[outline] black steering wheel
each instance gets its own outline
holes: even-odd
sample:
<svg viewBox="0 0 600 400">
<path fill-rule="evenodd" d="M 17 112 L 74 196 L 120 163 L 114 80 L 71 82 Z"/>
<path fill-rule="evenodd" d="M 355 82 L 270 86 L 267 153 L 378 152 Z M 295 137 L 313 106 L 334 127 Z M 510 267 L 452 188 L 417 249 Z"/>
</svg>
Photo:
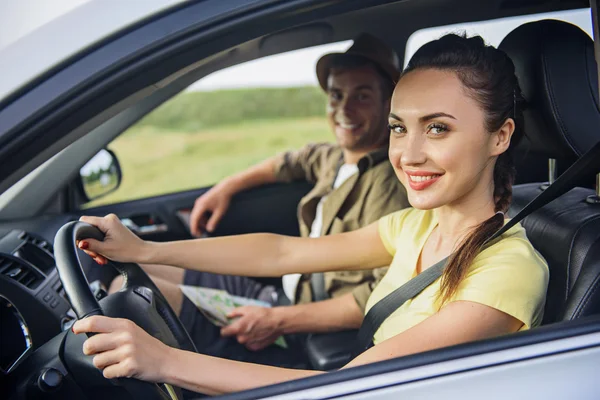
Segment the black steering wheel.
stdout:
<svg viewBox="0 0 600 400">
<path fill-rule="evenodd" d="M 76 244 L 76 240 L 91 238 L 103 241 L 104 235 L 97 227 L 84 223 L 75 221 L 65 224 L 56 234 L 54 248 L 58 274 L 74 311 L 79 319 L 95 315 L 105 315 L 111 317 L 128 318 L 147 332 L 169 346 L 184 350 L 196 352 L 195 346 L 176 314 L 152 281 L 137 264 L 112 262 L 113 266 L 124 277 L 124 283 L 120 291 L 106 297 L 99 302 L 92 293 L 80 263 Z M 107 380 L 91 362 L 91 358 L 83 355 L 80 340 L 74 345 L 65 345 L 65 361 L 76 381 L 83 386 L 87 384 L 96 385 L 101 381 L 107 389 L 114 390 L 115 385 L 120 386 L 135 398 L 152 399 L 182 399 L 182 391 L 178 388 L 173 388 L 168 385 L 151 383 L 133 379 Z M 71 338 L 71 343 L 77 342 Z"/>
</svg>

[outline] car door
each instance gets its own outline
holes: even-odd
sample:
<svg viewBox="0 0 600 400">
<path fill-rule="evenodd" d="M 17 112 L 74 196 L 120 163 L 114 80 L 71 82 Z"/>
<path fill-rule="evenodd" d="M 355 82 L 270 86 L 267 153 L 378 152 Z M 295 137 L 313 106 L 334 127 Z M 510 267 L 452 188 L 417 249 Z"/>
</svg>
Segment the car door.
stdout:
<svg viewBox="0 0 600 400">
<path fill-rule="evenodd" d="M 297 205 L 302 196 L 311 188 L 311 184 L 299 182 L 297 183 L 268 185 L 244 192 L 234 197 L 227 212 L 214 232 L 206 236 L 219 236 L 259 232 L 264 232 L 295 236 L 299 234 L 296 212 Z M 128 224 L 139 236 L 151 241 L 163 241 L 187 239 L 192 238 L 185 220 L 186 216 L 191 210 L 197 198 L 207 192 L 210 187 L 113 204 L 79 210 L 79 214 L 102 216 L 111 213 L 115 213 Z"/>
</svg>

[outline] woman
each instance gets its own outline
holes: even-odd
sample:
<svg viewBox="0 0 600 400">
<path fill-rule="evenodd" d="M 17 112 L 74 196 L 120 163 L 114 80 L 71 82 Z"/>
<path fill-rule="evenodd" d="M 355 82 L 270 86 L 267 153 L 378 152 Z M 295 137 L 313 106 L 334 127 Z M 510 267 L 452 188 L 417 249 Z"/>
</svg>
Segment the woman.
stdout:
<svg viewBox="0 0 600 400">
<path fill-rule="evenodd" d="M 398 177 L 407 189 L 409 200 L 414 209 L 400 211 L 358 231 L 314 239 L 261 234 L 168 243 L 144 242 L 125 229 L 114 215 L 103 218 L 82 217 L 82 221 L 97 225 L 106 235 L 105 241 L 84 240 L 78 245 L 101 264 L 109 260 L 164 264 L 219 273 L 258 276 L 280 276 L 287 273 L 363 269 L 391 264 L 387 274 L 370 298 L 367 310 L 393 290 L 438 261 L 452 254 L 442 277 L 393 313 L 374 335 L 374 346 L 350 362 L 348 367 L 509 333 L 539 325 L 541 320 L 548 278 L 547 266 L 528 241 L 521 226 L 513 227 L 497 242 L 482 249 L 483 243 L 504 224 L 504 214 L 510 202 L 513 177 L 511 151 L 523 134 L 522 99 L 512 62 L 503 52 L 485 45 L 482 39 L 448 35 L 422 47 L 415 55 L 395 88 L 389 120 L 390 136 L 389 157 Z M 95 354 L 94 363 L 109 378 L 125 376 L 166 383 L 209 394 L 226 393 L 321 373 L 255 365 L 220 359 L 169 348 L 129 321 L 104 317 L 90 317 L 75 323 L 74 333 L 99 332 L 84 343 L 84 353 Z"/>
</svg>

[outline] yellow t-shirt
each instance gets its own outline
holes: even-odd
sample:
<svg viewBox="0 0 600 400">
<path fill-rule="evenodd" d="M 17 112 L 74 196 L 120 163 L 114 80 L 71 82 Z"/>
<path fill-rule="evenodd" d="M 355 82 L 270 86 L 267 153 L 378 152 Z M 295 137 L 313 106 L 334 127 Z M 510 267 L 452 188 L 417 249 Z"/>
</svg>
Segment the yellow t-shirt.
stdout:
<svg viewBox="0 0 600 400">
<path fill-rule="evenodd" d="M 465 278 L 449 302 L 461 300 L 476 302 L 495 308 L 512 316 L 523 322 L 522 330 L 539 325 L 542 319 L 549 274 L 546 262 L 530 243 L 522 226 L 518 224 L 506 232 L 499 241 L 481 251 L 476 257 Z M 414 209 L 406 209 L 379 219 L 379 231 L 383 244 L 394 258 L 387 273 L 372 293 L 367 303 L 366 312 L 380 300 L 415 276 L 417 261 L 426 240 L 437 224 L 434 212 Z M 374 336 L 374 344 L 380 343 L 416 325 L 439 311 L 438 296 L 441 278 L 437 280 L 415 297 L 407 301 L 384 321 Z"/>
</svg>

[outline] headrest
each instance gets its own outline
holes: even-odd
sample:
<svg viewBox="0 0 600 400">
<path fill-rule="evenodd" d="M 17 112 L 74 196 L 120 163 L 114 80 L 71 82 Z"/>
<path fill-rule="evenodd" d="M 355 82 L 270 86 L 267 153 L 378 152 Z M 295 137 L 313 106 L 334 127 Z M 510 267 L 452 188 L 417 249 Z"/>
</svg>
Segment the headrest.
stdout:
<svg viewBox="0 0 600 400">
<path fill-rule="evenodd" d="M 525 132 L 532 152 L 540 153 L 549 158 L 572 158 L 587 152 L 600 138 L 600 117 L 598 97 L 598 79 L 592 39 L 577 26 L 557 20 L 542 20 L 521 25 L 506 36 L 499 47 L 510 56 L 515 65 L 517 75 L 527 106 L 524 113 L 525 123 Z"/>
</svg>

